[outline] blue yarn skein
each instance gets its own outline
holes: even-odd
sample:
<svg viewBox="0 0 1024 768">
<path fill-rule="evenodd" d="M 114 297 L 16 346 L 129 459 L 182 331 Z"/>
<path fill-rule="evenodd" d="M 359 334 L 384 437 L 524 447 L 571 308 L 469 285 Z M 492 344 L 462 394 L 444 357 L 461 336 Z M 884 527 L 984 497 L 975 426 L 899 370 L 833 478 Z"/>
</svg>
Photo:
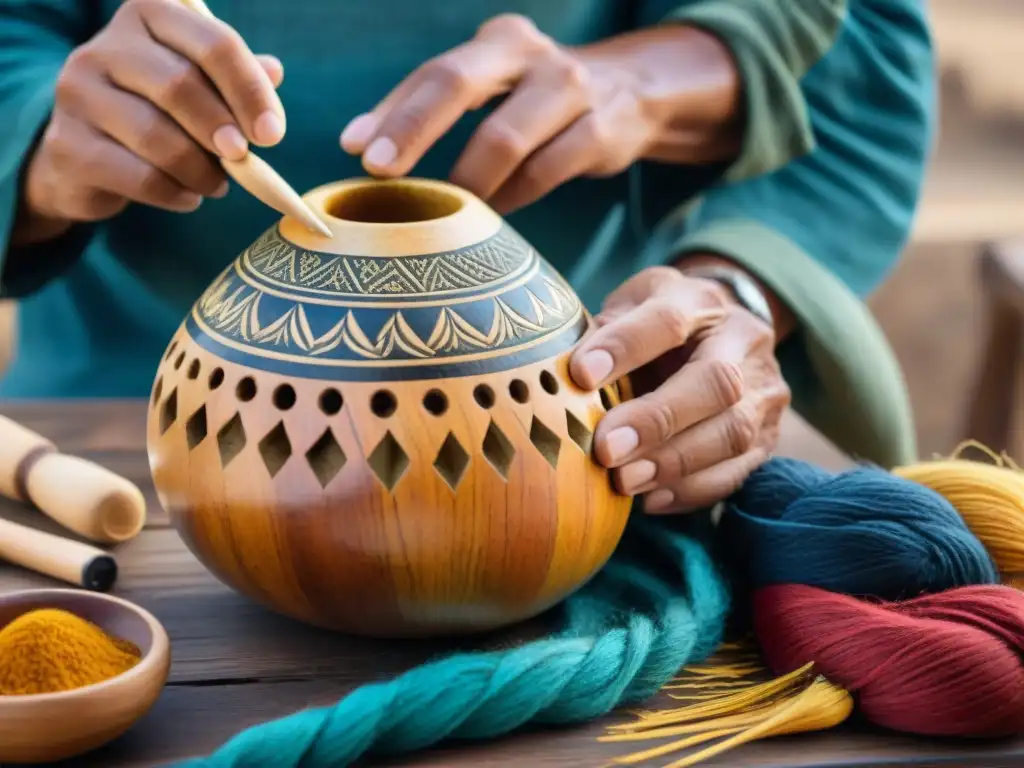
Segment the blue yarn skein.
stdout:
<svg viewBox="0 0 1024 768">
<path fill-rule="evenodd" d="M 727 588 L 704 545 L 658 522 L 634 515 L 619 548 L 605 569 L 565 602 L 566 622 L 563 633 L 507 651 L 460 654 L 416 668 L 390 681 L 362 686 L 332 706 L 307 710 L 242 731 L 208 757 L 183 763 L 183 768 L 233 768 L 268 765 L 284 768 L 341 768 L 367 754 L 410 752 L 449 738 L 487 739 L 509 732 L 530 722 L 557 724 L 584 721 L 604 715 L 615 707 L 651 697 L 686 664 L 706 658 L 720 644 L 728 604 Z M 663 574 L 652 567 L 660 562 Z"/>
<path fill-rule="evenodd" d="M 835 475 L 797 460 L 776 458 L 761 466 L 729 501 L 723 523 L 734 564 L 752 588 L 783 583 L 798 583 L 849 595 L 896 599 L 962 586 L 999 583 L 995 565 L 981 542 L 972 534 L 955 508 L 940 493 L 877 468 L 861 467 Z"/>
</svg>

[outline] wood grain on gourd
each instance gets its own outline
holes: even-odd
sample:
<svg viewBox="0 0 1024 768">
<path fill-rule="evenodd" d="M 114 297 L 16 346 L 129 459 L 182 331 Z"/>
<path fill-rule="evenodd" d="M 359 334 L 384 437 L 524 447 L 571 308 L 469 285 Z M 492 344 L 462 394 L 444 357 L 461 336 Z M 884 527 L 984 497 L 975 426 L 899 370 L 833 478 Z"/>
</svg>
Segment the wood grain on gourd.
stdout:
<svg viewBox="0 0 1024 768">
<path fill-rule="evenodd" d="M 600 569 L 617 545 L 628 515 L 630 500 L 614 491 L 606 471 L 591 458 L 591 443 L 599 418 L 618 397 L 616 386 L 601 392 L 583 392 L 568 375 L 569 350 L 507 370 L 493 370 L 500 354 L 484 356 L 469 374 L 397 381 L 313 379 L 273 372 L 215 355 L 183 326 L 173 339 L 157 371 L 148 423 L 151 471 L 162 502 L 189 547 L 221 580 L 271 608 L 313 624 L 371 635 L 413 635 L 484 630 L 534 616 L 561 600 Z M 435 252 L 486 226 L 465 217 L 483 205 L 466 194 L 466 210 L 451 218 L 458 231 L 446 233 L 444 216 L 419 227 L 330 221 L 339 253 L 376 248 L 388 255 Z M 286 219 L 281 231 L 301 244 L 302 235 Z M 323 195 L 307 196 L 330 211 Z"/>
</svg>

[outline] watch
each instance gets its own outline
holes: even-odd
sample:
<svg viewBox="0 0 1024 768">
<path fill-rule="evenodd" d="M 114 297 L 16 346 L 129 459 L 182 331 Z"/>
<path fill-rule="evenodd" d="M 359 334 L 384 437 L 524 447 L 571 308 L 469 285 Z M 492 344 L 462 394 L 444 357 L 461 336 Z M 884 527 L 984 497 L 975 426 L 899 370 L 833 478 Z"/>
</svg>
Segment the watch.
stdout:
<svg viewBox="0 0 1024 768">
<path fill-rule="evenodd" d="M 684 275 L 697 278 L 712 280 L 722 285 L 731 292 L 740 305 L 764 322 L 770 327 L 774 328 L 774 318 L 768 301 L 758 284 L 748 275 L 740 270 L 718 265 L 703 265 L 690 268 L 683 267 L 682 271 Z"/>
</svg>

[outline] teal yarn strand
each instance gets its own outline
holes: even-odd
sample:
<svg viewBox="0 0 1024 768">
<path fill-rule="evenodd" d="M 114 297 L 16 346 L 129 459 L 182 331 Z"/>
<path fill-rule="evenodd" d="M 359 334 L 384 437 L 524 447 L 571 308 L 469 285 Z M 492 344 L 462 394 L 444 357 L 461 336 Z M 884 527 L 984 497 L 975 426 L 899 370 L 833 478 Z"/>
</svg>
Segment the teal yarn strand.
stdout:
<svg viewBox="0 0 1024 768">
<path fill-rule="evenodd" d="M 242 731 L 209 756 L 181 764 L 181 768 L 244 768 L 268 765 L 289 768 L 340 768 L 370 754 L 414 752 L 448 739 L 486 740 L 532 724 L 566 724 L 594 719 L 621 705 L 642 701 L 660 690 L 685 664 L 705 659 L 721 642 L 728 606 L 728 589 L 704 544 L 664 523 L 634 516 L 616 553 L 606 567 L 564 603 L 565 625 L 558 635 L 504 651 L 459 654 L 417 667 L 390 681 L 362 686 L 331 706 L 307 710 Z"/>
</svg>

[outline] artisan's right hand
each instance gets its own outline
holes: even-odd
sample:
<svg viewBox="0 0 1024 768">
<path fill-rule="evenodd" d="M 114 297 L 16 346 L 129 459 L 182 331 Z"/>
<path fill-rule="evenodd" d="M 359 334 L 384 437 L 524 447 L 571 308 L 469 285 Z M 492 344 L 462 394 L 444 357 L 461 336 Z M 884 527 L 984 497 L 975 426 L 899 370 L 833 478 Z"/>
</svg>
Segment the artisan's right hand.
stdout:
<svg viewBox="0 0 1024 768">
<path fill-rule="evenodd" d="M 174 0 L 126 0 L 104 30 L 69 55 L 57 84 L 54 112 L 28 165 L 19 215 L 23 222 L 41 224 L 33 228 L 64 231 L 73 223 L 111 218 L 133 202 L 178 212 L 196 210 L 204 197 L 220 197 L 227 192 L 227 179 L 214 154 L 233 160 L 244 158 L 250 142 L 264 147 L 279 143 L 285 131 L 284 112 L 276 90 L 284 74 L 278 59 L 253 54 L 236 31 L 220 21 L 208 19 Z"/>
</svg>

